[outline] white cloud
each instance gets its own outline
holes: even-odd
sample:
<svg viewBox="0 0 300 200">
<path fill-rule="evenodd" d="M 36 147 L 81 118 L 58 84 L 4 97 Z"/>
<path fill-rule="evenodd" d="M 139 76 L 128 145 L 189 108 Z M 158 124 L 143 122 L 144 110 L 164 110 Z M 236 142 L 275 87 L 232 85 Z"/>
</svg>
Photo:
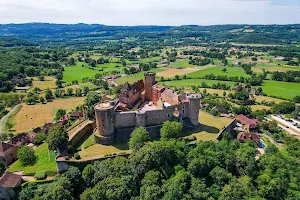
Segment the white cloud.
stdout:
<svg viewBox="0 0 300 200">
<path fill-rule="evenodd" d="M 278 5 L 277 3 L 271 0 L 0 0 L 0 23 L 40 22 L 67 23 L 77 23 L 81 22 L 88 23 L 98 23 L 112 25 L 144 25 L 148 24 L 167 25 L 198 24 L 202 25 L 211 24 L 222 24 L 245 23 L 255 24 L 286 23 L 300 23 L 300 6 L 293 4 Z"/>
</svg>

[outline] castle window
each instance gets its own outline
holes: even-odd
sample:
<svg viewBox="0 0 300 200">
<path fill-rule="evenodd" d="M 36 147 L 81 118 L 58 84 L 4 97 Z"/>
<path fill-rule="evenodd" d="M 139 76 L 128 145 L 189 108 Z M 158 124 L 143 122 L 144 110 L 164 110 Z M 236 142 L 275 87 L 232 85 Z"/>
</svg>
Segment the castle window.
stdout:
<svg viewBox="0 0 300 200">
<path fill-rule="evenodd" d="M 170 117 L 170 114 L 168 112 L 167 116 Z"/>
</svg>

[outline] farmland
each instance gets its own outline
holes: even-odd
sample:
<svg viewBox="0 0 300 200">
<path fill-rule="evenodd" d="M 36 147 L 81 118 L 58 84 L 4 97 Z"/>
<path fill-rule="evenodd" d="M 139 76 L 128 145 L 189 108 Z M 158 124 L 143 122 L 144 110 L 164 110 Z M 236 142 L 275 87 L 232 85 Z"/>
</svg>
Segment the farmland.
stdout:
<svg viewBox="0 0 300 200">
<path fill-rule="evenodd" d="M 224 67 L 223 67 L 213 67 L 209 68 L 195 72 L 187 74 L 187 77 L 194 78 L 201 78 L 206 75 L 213 74 L 216 76 L 221 75 L 231 77 L 237 76 L 240 77 L 249 77 L 244 71 L 241 67 L 225 67 L 226 68 L 226 72 L 223 72 Z"/>
<path fill-rule="evenodd" d="M 56 110 L 60 109 L 60 108 L 69 110 L 83 104 L 84 98 L 85 97 L 75 97 L 77 98 L 56 99 L 51 102 L 49 102 L 46 104 L 29 105 L 23 104 L 23 105 L 21 109 L 15 116 L 12 120 L 13 120 L 15 126 L 12 128 L 16 133 L 20 133 L 32 130 L 32 129 L 43 125 L 47 122 L 50 122 L 54 120 L 54 115 Z"/>
<path fill-rule="evenodd" d="M 184 87 L 197 86 L 201 85 L 202 82 L 206 82 L 210 87 L 213 84 L 222 83 L 220 84 L 225 84 L 232 87 L 235 83 L 236 82 L 224 81 L 213 80 L 199 79 L 187 79 L 185 80 L 177 80 L 161 82 L 161 84 L 168 86 Z"/>
<path fill-rule="evenodd" d="M 65 83 L 70 83 L 74 80 L 81 82 L 82 78 L 87 77 L 92 78 L 95 74 L 99 73 L 98 71 L 89 69 L 90 68 L 82 67 L 82 64 L 84 63 L 78 62 L 75 66 L 71 66 L 65 67 L 65 70 L 63 74 L 63 81 L 67 82 Z"/>
</svg>

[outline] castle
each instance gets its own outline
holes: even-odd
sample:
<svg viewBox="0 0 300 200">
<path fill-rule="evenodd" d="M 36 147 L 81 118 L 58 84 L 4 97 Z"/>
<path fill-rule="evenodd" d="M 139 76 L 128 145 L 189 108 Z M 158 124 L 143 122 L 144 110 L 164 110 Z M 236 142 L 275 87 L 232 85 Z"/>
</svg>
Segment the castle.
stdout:
<svg viewBox="0 0 300 200">
<path fill-rule="evenodd" d="M 137 127 L 141 126 L 146 128 L 152 138 L 159 137 L 159 130 L 164 122 L 168 120 L 175 120 L 183 123 L 190 127 L 199 127 L 198 117 L 199 119 L 200 99 L 200 94 L 183 94 L 179 95 L 164 86 L 157 84 L 155 78 L 156 74 L 152 72 L 146 72 L 144 76 L 144 80 L 137 81 L 132 85 L 126 83 L 121 87 L 119 99 L 103 101 L 95 106 L 95 113 L 97 129 L 95 135 L 99 143 L 105 144 L 109 144 L 120 141 L 127 141 L 130 137 L 130 133 Z"/>
</svg>

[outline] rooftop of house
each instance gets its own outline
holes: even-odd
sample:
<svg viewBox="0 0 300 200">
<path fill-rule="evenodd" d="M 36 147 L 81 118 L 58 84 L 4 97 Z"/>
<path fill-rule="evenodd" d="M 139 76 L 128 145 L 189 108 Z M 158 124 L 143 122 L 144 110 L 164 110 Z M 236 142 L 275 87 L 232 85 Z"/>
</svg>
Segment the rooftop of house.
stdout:
<svg viewBox="0 0 300 200">
<path fill-rule="evenodd" d="M 236 119 L 242 123 L 244 125 L 251 124 L 255 124 L 255 126 L 258 122 L 259 121 L 255 119 L 251 119 L 241 114 L 237 116 Z"/>
<path fill-rule="evenodd" d="M 260 141 L 260 137 L 258 133 L 241 132 L 240 132 L 237 137 L 237 138 L 240 142 L 246 140 L 250 140 L 254 141 L 258 143 Z"/>
<path fill-rule="evenodd" d="M 0 187 L 8 188 L 12 188 L 17 186 L 21 183 L 22 179 L 22 177 L 23 176 L 19 175 L 9 172 L 5 172 L 5 174 L 1 177 L 0 182 Z"/>
</svg>

